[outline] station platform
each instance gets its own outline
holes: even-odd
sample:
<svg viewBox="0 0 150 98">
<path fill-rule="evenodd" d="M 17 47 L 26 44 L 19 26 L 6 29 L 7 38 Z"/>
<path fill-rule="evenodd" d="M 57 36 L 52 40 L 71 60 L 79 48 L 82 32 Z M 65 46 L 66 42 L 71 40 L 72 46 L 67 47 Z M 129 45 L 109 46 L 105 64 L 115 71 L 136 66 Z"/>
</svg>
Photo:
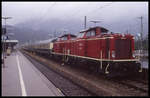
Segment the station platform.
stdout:
<svg viewBox="0 0 150 98">
<path fill-rule="evenodd" d="M 56 87 L 33 65 L 21 52 L 17 51 L 15 52 L 14 52 L 9 56 L 5 59 L 5 66 L 3 65 L 1 65 L 2 75 L 2 96 L 64 96 L 62 92 Z"/>
</svg>

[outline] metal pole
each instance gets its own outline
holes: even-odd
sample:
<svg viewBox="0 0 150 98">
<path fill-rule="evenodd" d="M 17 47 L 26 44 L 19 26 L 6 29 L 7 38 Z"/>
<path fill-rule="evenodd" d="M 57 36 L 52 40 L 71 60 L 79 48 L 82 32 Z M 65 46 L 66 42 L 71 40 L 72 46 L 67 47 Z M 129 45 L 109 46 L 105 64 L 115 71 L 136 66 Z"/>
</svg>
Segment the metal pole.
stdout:
<svg viewBox="0 0 150 98">
<path fill-rule="evenodd" d="M 141 52 L 142 54 L 143 47 L 142 42 L 143 44 L 143 33 L 142 35 L 143 31 L 143 22 L 142 21 L 143 17 L 142 16 L 137 18 L 141 19 L 141 29 L 140 36 L 141 42 L 140 40 L 141 44 Z"/>
<path fill-rule="evenodd" d="M 4 44 L 4 55 L 6 59 L 6 44 Z M 5 20 L 5 29 L 6 31 L 5 36 L 7 32 L 6 25 L 6 18 Z M 6 39 L 4 39 L 5 42 L 3 43 L 6 43 Z M 7 38 L 6 35 L 5 37 Z"/>
<path fill-rule="evenodd" d="M 5 44 L 6 40 L 7 39 L 5 39 L 7 31 L 6 26 L 6 18 L 4 18 L 5 20 L 5 30 L 3 43 L 3 68 L 5 68 L 5 60 L 4 60 L 6 56 L 5 53 L 5 48 L 6 44 L 5 46 L 6 42 Z"/>
<path fill-rule="evenodd" d="M 5 58 L 4 53 L 4 39 L 5 41 L 4 37 L 5 37 L 3 34 L 3 52 L 2 50 L 3 56 L 2 54 L 3 58 L 3 67 L 5 67 L 4 56 Z"/>
<path fill-rule="evenodd" d="M 143 52 L 143 33 L 142 35 L 143 31 L 143 22 L 142 21 L 143 17 L 141 15 L 141 49 Z"/>
<path fill-rule="evenodd" d="M 86 17 L 85 15 L 85 20 L 84 29 L 86 29 Z"/>
<path fill-rule="evenodd" d="M 6 44 L 5 46 L 6 39 L 4 39 L 3 42 L 3 66 L 5 69 L 5 61 L 4 60 L 6 56 L 5 51 L 6 53 Z M 6 21 L 7 19 L 11 19 L 13 17 L 3 17 L 1 18 L 5 20 L 5 32 L 4 36 L 5 36 L 7 32 L 6 25 Z"/>
</svg>

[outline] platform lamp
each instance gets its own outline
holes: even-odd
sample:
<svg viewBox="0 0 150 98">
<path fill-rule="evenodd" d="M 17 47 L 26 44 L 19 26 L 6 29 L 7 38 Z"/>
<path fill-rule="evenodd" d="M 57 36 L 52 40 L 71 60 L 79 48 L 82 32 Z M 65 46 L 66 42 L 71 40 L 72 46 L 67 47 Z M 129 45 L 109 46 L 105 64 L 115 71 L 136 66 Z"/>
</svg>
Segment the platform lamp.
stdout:
<svg viewBox="0 0 150 98">
<path fill-rule="evenodd" d="M 5 54 L 5 47 L 6 49 L 5 45 L 6 39 L 5 37 L 3 40 L 3 51 L 2 55 L 3 53 L 3 58 L 2 63 L 3 61 L 3 66 L 5 69 L 5 61 L 4 60 L 6 55 Z M 3 17 L 1 18 L 5 20 L 5 30 L 3 34 L 3 36 L 6 36 L 7 31 L 6 26 L 6 21 L 7 19 L 11 19 L 13 17 Z"/>
</svg>

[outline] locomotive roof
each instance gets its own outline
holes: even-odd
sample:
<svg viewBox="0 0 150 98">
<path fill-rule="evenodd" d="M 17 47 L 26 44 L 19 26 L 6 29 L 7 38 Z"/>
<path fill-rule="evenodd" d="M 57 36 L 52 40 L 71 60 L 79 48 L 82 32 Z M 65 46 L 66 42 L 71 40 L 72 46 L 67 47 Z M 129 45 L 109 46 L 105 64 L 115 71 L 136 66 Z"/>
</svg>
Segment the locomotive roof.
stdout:
<svg viewBox="0 0 150 98">
<path fill-rule="evenodd" d="M 76 37 L 76 35 L 70 34 L 65 34 L 63 35 L 59 38 L 64 37 L 65 37 L 69 35 L 72 37 Z"/>
<path fill-rule="evenodd" d="M 110 31 L 105 28 L 100 26 L 95 26 L 97 27 L 91 27 L 87 29 L 81 31 L 78 33 L 82 33 L 86 31 L 95 30 L 97 28 L 101 28 L 103 32 L 107 32 Z"/>
</svg>

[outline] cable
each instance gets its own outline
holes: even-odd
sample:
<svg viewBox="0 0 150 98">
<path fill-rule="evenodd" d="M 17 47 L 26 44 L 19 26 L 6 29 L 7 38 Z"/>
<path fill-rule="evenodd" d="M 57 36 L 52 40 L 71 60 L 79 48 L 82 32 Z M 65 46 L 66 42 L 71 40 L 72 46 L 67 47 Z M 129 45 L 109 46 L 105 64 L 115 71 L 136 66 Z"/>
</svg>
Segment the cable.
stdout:
<svg viewBox="0 0 150 98">
<path fill-rule="evenodd" d="M 96 9 L 101 9 L 105 7 L 105 6 L 109 6 L 114 2 L 111 2 L 111 3 L 101 6 L 93 10 L 92 10 L 87 14 L 93 13 L 94 12 L 98 10 Z"/>
<path fill-rule="evenodd" d="M 42 15 L 40 19 L 45 16 L 46 16 L 50 8 L 51 10 L 53 6 L 54 7 L 56 4 L 56 2 L 55 2 L 50 6 L 49 7 L 46 12 Z"/>
<path fill-rule="evenodd" d="M 39 22 L 35 24 L 36 26 L 40 25 L 40 23 L 44 20 L 42 20 L 45 15 L 46 17 L 47 12 L 48 14 L 49 9 L 53 9 L 51 8 L 53 7 L 57 4 L 56 3 L 55 1 L 52 5 L 50 5 L 43 15 L 40 15 L 42 16 L 38 19 L 41 20 L 36 22 Z"/>
<path fill-rule="evenodd" d="M 91 13 L 95 12 L 97 9 L 102 9 L 113 4 L 114 2 L 111 2 L 112 3 L 106 4 L 107 5 L 101 6 L 99 8 L 96 8 L 96 9 L 92 10 L 87 13 L 86 13 L 86 15 L 83 16 L 91 15 Z M 74 17 L 79 16 L 77 13 Z M 70 21 L 68 21 L 65 25 L 68 24 Z M 93 15 L 93 14 L 92 14 Z"/>
</svg>

